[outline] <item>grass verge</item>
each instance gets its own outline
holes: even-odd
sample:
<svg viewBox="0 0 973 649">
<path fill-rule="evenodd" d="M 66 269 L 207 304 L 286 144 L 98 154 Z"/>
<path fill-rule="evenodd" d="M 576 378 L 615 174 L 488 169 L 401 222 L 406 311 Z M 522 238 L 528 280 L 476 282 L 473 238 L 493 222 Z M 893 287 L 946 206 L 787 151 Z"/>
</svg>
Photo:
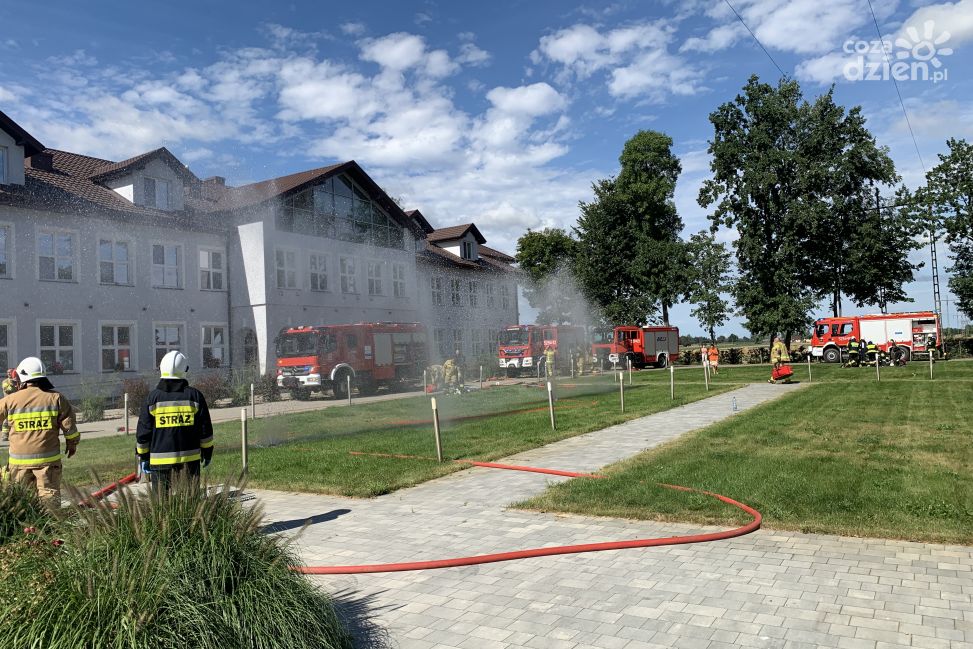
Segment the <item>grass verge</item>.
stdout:
<svg viewBox="0 0 973 649">
<path fill-rule="evenodd" d="M 574 480 L 551 487 L 543 494 L 517 506 L 528 509 L 640 519 L 655 519 L 726 525 L 741 524 L 746 516 L 704 496 L 675 492 L 655 486 L 659 482 L 679 484 L 721 493 L 761 510 L 766 527 L 811 532 L 973 545 L 973 411 L 969 408 L 973 363 L 937 364 L 934 382 L 916 366 L 884 369 L 881 383 L 874 380 L 874 369 L 850 370 L 822 367 L 818 384 L 605 469 L 606 480 Z M 730 374 L 747 374 L 732 368 Z"/>
</svg>

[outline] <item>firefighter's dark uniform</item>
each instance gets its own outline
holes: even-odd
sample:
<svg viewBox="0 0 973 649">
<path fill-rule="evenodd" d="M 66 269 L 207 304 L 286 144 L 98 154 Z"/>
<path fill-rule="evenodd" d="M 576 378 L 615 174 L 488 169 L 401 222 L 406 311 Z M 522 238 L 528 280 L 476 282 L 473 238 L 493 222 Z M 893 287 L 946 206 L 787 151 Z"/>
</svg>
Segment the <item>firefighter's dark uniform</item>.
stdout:
<svg viewBox="0 0 973 649">
<path fill-rule="evenodd" d="M 879 362 L 879 350 L 877 346 L 873 342 L 869 342 L 866 347 L 866 358 L 869 365 L 876 364 Z"/>
<path fill-rule="evenodd" d="M 201 460 L 210 461 L 213 451 L 213 428 L 205 398 L 199 390 L 189 386 L 185 379 L 162 379 L 157 386 L 147 397 L 140 414 L 137 429 L 137 454 L 142 462 L 147 460 L 154 477 L 153 482 L 163 489 L 167 489 L 173 472 L 184 473 L 190 477 L 199 477 Z"/>
</svg>

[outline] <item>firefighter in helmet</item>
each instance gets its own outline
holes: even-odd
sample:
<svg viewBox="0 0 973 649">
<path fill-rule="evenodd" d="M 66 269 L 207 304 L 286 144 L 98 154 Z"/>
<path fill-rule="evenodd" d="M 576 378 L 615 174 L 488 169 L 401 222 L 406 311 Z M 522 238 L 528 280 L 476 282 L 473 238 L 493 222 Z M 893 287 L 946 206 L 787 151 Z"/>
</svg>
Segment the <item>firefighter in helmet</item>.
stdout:
<svg viewBox="0 0 973 649">
<path fill-rule="evenodd" d="M 47 377 L 43 363 L 37 357 L 27 357 L 15 369 L 21 388 L 0 400 L 0 422 L 10 421 L 9 472 L 11 481 L 35 488 L 40 499 L 51 508 L 61 508 L 60 492 L 62 457 L 59 436 L 62 432 L 66 443 L 65 455 L 69 458 L 75 454 L 80 439 L 73 408 L 68 400 L 54 389 Z"/>
<path fill-rule="evenodd" d="M 771 361 L 773 365 L 773 369 L 779 369 L 782 365 L 790 360 L 789 352 L 786 346 L 779 336 L 775 335 L 773 341 L 770 354 L 771 356 Z M 769 383 L 776 383 L 776 379 L 773 378 L 773 372 Z"/>
<path fill-rule="evenodd" d="M 544 353 L 545 361 L 545 371 L 548 377 L 554 376 L 556 368 L 555 366 L 556 362 L 556 352 L 553 345 L 546 345 Z"/>
<path fill-rule="evenodd" d="M 186 378 L 189 368 L 188 360 L 180 351 L 172 350 L 163 357 L 160 364 L 160 380 L 155 389 L 151 391 L 142 407 L 137 425 L 136 450 L 142 471 L 153 476 L 153 487 L 164 493 L 168 491 L 174 473 L 192 481 L 198 479 L 201 467 L 205 468 L 211 461 L 214 446 L 213 429 L 205 396 L 197 388 L 190 387 Z"/>
<path fill-rule="evenodd" d="M 853 336 L 849 339 L 847 352 L 848 354 L 848 359 L 844 366 L 845 367 L 859 367 L 860 361 L 858 343 L 855 337 Z"/>
<path fill-rule="evenodd" d="M 460 370 L 458 361 L 460 353 L 457 349 L 453 355 L 445 360 L 442 366 L 444 386 L 447 392 L 455 390 L 459 392 L 460 382 Z"/>
<path fill-rule="evenodd" d="M 866 357 L 868 365 L 877 365 L 879 360 L 879 349 L 877 345 L 872 341 L 868 341 L 866 347 Z"/>
<path fill-rule="evenodd" d="M 579 344 L 576 348 L 575 353 L 576 368 L 578 376 L 584 376 L 586 369 L 587 354 L 584 346 Z"/>
<path fill-rule="evenodd" d="M 7 370 L 7 376 L 2 383 L 2 394 L 1 398 L 14 393 L 20 388 L 20 383 L 15 369 L 12 368 Z M 2 441 L 8 441 L 9 437 L 9 429 L 10 425 L 9 420 L 0 425 L 0 437 L 2 437 Z"/>
</svg>

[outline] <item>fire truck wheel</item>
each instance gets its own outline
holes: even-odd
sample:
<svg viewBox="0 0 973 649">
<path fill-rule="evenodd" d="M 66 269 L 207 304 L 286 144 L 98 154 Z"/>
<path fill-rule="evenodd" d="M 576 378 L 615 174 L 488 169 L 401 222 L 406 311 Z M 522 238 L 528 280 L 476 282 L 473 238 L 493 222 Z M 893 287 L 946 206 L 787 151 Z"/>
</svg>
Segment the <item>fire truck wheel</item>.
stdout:
<svg viewBox="0 0 973 649">
<path fill-rule="evenodd" d="M 291 395 L 293 399 L 298 400 L 304 401 L 309 400 L 311 395 L 311 391 L 305 388 L 296 388 L 291 391 Z"/>
<path fill-rule="evenodd" d="M 658 361 L 656 363 L 656 367 L 662 369 L 666 368 L 668 365 L 668 357 L 666 354 L 662 354 L 658 357 Z"/>
<path fill-rule="evenodd" d="M 911 359 L 911 348 L 900 346 L 896 349 L 898 349 L 900 356 L 901 360 L 908 363 Z"/>
<path fill-rule="evenodd" d="M 828 363 L 834 363 L 839 362 L 840 358 L 840 350 L 836 347 L 827 347 L 823 352 L 823 360 Z"/>
<path fill-rule="evenodd" d="M 508 379 L 519 378 L 519 370 L 516 368 L 506 368 L 506 375 Z"/>
</svg>

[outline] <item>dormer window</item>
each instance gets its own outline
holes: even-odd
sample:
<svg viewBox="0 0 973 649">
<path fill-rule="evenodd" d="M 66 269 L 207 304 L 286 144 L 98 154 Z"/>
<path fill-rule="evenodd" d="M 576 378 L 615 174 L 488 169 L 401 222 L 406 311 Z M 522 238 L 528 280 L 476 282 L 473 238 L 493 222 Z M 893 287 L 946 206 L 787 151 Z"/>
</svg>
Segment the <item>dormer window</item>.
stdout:
<svg viewBox="0 0 973 649">
<path fill-rule="evenodd" d="M 169 209 L 169 182 L 164 180 L 147 177 L 144 180 L 144 206 L 165 210 Z"/>
<path fill-rule="evenodd" d="M 469 260 L 474 260 L 474 243 L 469 241 L 464 241 L 462 244 L 462 258 Z"/>
<path fill-rule="evenodd" d="M 7 147 L 0 146 L 0 184 L 8 184 L 8 172 L 7 174 L 8 158 Z"/>
</svg>

